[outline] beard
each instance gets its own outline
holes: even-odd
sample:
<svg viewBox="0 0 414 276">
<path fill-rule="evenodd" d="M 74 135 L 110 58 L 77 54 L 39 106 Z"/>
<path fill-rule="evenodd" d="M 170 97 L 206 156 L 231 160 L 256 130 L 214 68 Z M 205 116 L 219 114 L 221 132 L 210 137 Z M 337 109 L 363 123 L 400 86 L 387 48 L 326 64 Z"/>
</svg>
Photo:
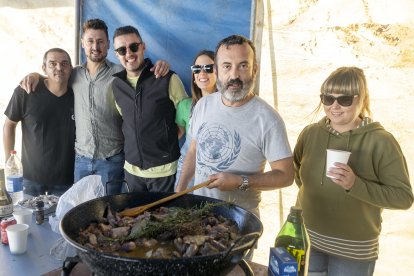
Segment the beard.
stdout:
<svg viewBox="0 0 414 276">
<path fill-rule="evenodd" d="M 99 63 L 105 60 L 107 55 L 102 53 L 102 51 L 98 50 L 94 50 L 92 55 L 92 52 L 91 52 L 87 54 L 85 52 L 86 58 L 93 62 Z"/>
<path fill-rule="evenodd" d="M 252 77 L 244 82 L 238 78 L 236 79 L 231 79 L 227 82 L 226 83 L 222 83 L 220 79 L 218 79 L 216 84 L 218 89 L 226 100 L 232 103 L 240 102 L 240 101 L 244 100 L 252 89 L 254 85 L 255 81 L 255 76 Z M 229 89 L 229 87 L 234 84 L 240 85 L 240 89 Z"/>
</svg>

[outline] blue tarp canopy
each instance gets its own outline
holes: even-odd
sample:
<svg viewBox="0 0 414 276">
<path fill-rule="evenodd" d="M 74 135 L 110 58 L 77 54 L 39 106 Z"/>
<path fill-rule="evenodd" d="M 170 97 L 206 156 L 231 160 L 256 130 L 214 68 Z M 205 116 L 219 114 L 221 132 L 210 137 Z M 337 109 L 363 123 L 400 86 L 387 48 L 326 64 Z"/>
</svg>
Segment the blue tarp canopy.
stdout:
<svg viewBox="0 0 414 276">
<path fill-rule="evenodd" d="M 206 1 L 184 0 L 141 0 L 137 1 L 129 0 L 120 1 L 112 0 L 84 0 L 78 2 L 79 30 L 81 34 L 81 26 L 84 21 L 94 18 L 100 18 L 108 24 L 111 48 L 107 57 L 112 61 L 118 63 L 113 50 L 112 37 L 115 29 L 121 26 L 132 25 L 138 29 L 146 45 L 146 57 L 151 58 L 153 62 L 159 59 L 167 60 L 171 65 L 171 69 L 177 73 L 183 81 L 189 95 L 191 76 L 190 66 L 196 53 L 203 49 L 215 50 L 216 44 L 223 38 L 233 34 L 240 34 L 252 39 L 251 29 L 252 21 L 252 9 L 254 9 L 254 1 L 246 0 L 212 0 Z M 81 50 L 80 62 L 85 62 L 85 56 Z"/>
</svg>

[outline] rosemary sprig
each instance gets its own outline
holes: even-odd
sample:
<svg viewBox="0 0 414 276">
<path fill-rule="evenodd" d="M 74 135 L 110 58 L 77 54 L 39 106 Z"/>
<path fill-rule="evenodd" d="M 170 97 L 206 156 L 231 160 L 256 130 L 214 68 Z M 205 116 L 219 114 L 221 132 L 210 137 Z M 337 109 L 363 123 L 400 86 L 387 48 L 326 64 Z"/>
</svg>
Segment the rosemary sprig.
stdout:
<svg viewBox="0 0 414 276">
<path fill-rule="evenodd" d="M 194 222 L 201 221 L 202 217 L 210 212 L 211 209 L 218 206 L 230 205 L 232 204 L 227 202 L 223 202 L 211 203 L 206 202 L 199 207 L 201 208 L 194 207 L 190 209 L 187 209 L 175 207 L 161 220 L 158 221 L 154 220 L 149 220 L 144 227 L 142 227 L 135 232 L 131 232 L 123 241 L 127 241 L 132 240 L 143 237 L 150 238 L 155 238 L 160 234 L 166 231 L 173 231 L 174 228 L 178 227 L 183 224 L 189 222 Z"/>
</svg>

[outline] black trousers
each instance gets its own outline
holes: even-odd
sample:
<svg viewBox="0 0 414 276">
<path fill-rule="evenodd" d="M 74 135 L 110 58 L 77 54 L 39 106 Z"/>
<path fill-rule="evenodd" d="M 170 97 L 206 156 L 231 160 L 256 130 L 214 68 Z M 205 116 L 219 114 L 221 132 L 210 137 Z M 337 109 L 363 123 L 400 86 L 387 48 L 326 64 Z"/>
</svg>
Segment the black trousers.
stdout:
<svg viewBox="0 0 414 276">
<path fill-rule="evenodd" d="M 166 177 L 154 178 L 145 178 L 133 175 L 129 173 L 125 169 L 125 180 L 127 183 L 130 192 L 174 192 L 174 186 L 176 175 L 174 174 Z"/>
</svg>

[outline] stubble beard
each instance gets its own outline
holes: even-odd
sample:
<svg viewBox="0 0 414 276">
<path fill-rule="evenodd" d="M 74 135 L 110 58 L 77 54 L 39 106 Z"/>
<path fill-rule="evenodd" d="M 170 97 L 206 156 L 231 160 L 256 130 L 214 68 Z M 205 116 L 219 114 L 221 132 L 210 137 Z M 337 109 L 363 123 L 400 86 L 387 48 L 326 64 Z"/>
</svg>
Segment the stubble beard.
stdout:
<svg viewBox="0 0 414 276">
<path fill-rule="evenodd" d="M 95 57 L 91 52 L 88 56 L 87 54 L 88 61 L 89 60 L 96 63 L 100 63 L 104 61 L 105 60 L 107 55 L 98 55 Z M 94 51 L 97 52 L 98 54 L 102 54 L 102 51 Z"/>
</svg>

